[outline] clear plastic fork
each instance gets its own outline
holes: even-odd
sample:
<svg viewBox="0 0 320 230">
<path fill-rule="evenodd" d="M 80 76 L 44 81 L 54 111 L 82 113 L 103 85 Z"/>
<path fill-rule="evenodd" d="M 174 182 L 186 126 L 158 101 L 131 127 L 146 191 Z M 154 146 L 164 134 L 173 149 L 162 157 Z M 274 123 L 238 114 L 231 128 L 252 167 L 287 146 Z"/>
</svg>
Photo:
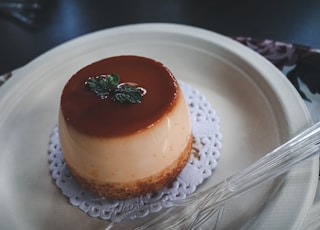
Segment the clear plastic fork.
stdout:
<svg viewBox="0 0 320 230">
<path fill-rule="evenodd" d="M 287 172 L 294 166 L 301 162 L 314 156 L 319 154 L 320 134 L 320 122 L 315 124 L 287 142 L 266 155 L 248 167 L 219 183 L 206 189 L 206 190 L 192 194 L 185 199 L 171 202 L 172 207 L 135 229 L 201 229 L 201 225 L 210 219 L 212 229 L 215 229 L 219 224 L 223 215 L 224 204 L 229 200 L 238 196 L 267 181 L 274 179 L 278 176 Z"/>
</svg>

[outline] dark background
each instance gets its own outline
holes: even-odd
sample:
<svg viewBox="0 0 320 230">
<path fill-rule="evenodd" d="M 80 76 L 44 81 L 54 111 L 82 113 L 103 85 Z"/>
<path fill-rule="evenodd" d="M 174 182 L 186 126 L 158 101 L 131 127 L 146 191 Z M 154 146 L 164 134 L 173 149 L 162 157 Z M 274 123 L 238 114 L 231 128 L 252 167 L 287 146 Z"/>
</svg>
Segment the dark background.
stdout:
<svg viewBox="0 0 320 230">
<path fill-rule="evenodd" d="M 0 74 L 4 73 L 24 65 L 39 55 L 60 44 L 73 38 L 95 31 L 121 25 L 149 22 L 165 22 L 185 24 L 205 28 L 229 36 L 243 36 L 280 41 L 288 43 L 300 44 L 314 48 L 320 49 L 320 1 L 300 0 L 267 1 L 249 0 L 132 0 L 41 0 L 41 9 L 27 13 L 35 18 L 32 26 L 20 22 L 8 14 L 0 10 Z"/>
</svg>

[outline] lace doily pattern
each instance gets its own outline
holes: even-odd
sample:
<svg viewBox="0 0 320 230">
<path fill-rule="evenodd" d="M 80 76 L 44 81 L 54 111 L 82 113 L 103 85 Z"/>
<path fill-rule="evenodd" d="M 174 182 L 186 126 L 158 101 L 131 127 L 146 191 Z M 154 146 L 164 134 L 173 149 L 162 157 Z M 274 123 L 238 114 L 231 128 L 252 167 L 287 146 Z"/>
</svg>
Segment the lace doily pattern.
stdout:
<svg viewBox="0 0 320 230">
<path fill-rule="evenodd" d="M 156 192 L 142 196 L 123 200 L 113 200 L 100 197 L 80 187 L 69 172 L 67 167 L 64 161 L 60 146 L 58 128 L 55 127 L 50 137 L 49 152 L 49 159 L 51 175 L 57 186 L 68 199 L 71 204 L 79 208 L 90 216 L 113 221 L 118 222 L 123 220 L 139 218 L 159 211 L 163 208 L 170 206 L 170 201 L 184 198 L 195 191 L 197 186 L 212 174 L 217 165 L 217 161 L 220 155 L 221 145 L 221 134 L 219 124 L 219 120 L 215 112 L 203 95 L 198 91 L 189 85 L 182 82 L 179 82 L 187 102 L 189 106 L 192 122 L 194 140 L 192 154 L 186 166 L 181 173 L 172 184 Z"/>
</svg>

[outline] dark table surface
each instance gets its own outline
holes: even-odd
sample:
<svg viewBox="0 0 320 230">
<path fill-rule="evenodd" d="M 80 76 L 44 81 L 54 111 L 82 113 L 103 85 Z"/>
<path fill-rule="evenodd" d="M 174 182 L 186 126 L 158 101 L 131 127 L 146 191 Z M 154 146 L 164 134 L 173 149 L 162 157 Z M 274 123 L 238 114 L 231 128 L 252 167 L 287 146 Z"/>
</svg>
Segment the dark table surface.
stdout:
<svg viewBox="0 0 320 230">
<path fill-rule="evenodd" d="M 287 43 L 299 44 L 318 49 L 320 48 L 320 1 L 314 0 L 285 0 L 281 1 L 235 0 L 163 0 L 159 1 L 147 0 L 39 0 L 42 7 L 34 12 L 28 12 L 34 19 L 33 25 L 25 25 L 11 15 L 0 10 L 0 74 L 4 73 L 24 65 L 41 54 L 62 43 L 79 36 L 95 31 L 122 25 L 151 22 L 166 22 L 190 25 L 208 29 L 229 36 L 241 36 L 280 41 Z M 16 13 L 16 9 L 10 13 Z"/>
</svg>

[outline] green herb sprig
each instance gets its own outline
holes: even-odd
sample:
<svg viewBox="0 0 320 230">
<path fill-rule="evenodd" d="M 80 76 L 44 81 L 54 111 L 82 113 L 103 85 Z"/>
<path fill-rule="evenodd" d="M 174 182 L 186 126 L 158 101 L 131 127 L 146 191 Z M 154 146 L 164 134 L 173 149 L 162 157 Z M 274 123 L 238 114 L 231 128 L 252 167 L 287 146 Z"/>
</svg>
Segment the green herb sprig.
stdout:
<svg viewBox="0 0 320 230">
<path fill-rule="evenodd" d="M 120 83 L 120 76 L 116 74 L 109 74 L 107 75 L 101 75 L 94 77 L 90 77 L 85 83 L 96 95 L 103 99 L 105 99 L 109 97 L 113 100 L 122 103 L 141 103 L 142 97 L 146 92 L 144 88 L 138 87 L 131 83 Z"/>
</svg>

